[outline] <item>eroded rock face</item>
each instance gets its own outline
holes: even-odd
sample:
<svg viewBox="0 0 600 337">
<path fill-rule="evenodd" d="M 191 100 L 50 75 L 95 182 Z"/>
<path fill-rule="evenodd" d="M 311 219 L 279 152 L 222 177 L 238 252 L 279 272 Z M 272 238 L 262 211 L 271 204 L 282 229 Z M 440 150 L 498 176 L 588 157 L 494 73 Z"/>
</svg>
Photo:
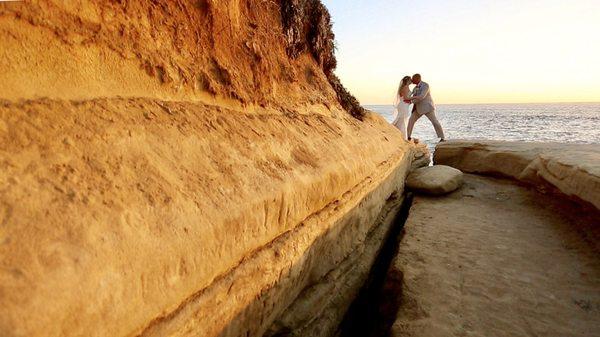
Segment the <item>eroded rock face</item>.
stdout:
<svg viewBox="0 0 600 337">
<path fill-rule="evenodd" d="M 419 168 L 429 166 L 431 162 L 431 154 L 426 144 L 422 143 L 414 144 L 413 157 L 413 161 L 411 165 L 411 171 L 415 170 Z"/>
<path fill-rule="evenodd" d="M 408 188 L 414 191 L 426 194 L 435 195 L 443 195 L 454 191 L 462 185 L 463 181 L 463 174 L 461 171 L 451 167 L 442 165 L 436 165 L 429 167 L 423 167 L 415 170 L 410 173 L 407 178 L 406 184 Z"/>
<path fill-rule="evenodd" d="M 377 252 L 375 237 L 386 230 L 379 219 L 393 193 L 401 192 L 412 157 L 411 149 L 395 129 L 379 116 L 367 113 L 361 122 L 344 111 L 321 63 L 308 50 L 290 58 L 286 50 L 279 2 L 239 1 L 66 2 L 49 0 L 0 4 L 0 246 L 0 336 L 261 336 L 309 289 L 318 283 L 333 289 L 354 289 L 361 278 L 338 276 L 356 271 L 352 262 L 362 250 L 367 257 Z M 342 312 L 351 300 L 324 291 L 315 301 L 334 304 Z M 309 320 L 320 315 L 319 308 L 304 313 Z"/>
<path fill-rule="evenodd" d="M 434 156 L 434 163 L 448 165 L 470 173 L 476 173 L 500 175 L 535 185 L 551 185 L 566 195 L 576 197 L 590 203 L 600 210 L 600 145 L 518 142 L 484 141 L 462 141 L 458 140 L 438 144 Z"/>
<path fill-rule="evenodd" d="M 164 0 L 152 1 L 109 2 L 101 0 L 74 2 L 44 0 L 4 4 L 0 8 L 0 35 L 2 43 L 0 66 L 3 72 L 0 84 L 0 99 L 24 98 L 31 99 L 42 97 L 79 100 L 101 97 L 150 97 L 165 100 L 184 101 L 191 100 L 247 111 L 263 108 L 271 108 L 276 111 L 304 111 L 308 106 L 313 113 L 319 111 L 328 113 L 341 106 L 324 70 L 331 71 L 332 65 L 322 64 L 314 58 L 323 57 L 333 58 L 332 49 L 316 55 L 302 49 L 293 59 L 287 53 L 288 43 L 284 37 L 280 4 L 269 1 L 249 1 L 225 2 L 204 0 L 176 2 Z M 328 32 L 314 31 L 321 39 L 326 39 Z M 296 41 L 307 43 L 308 35 L 300 35 Z"/>
<path fill-rule="evenodd" d="M 386 201 L 375 222 L 360 244 L 354 244 L 354 250 L 335 266 L 331 265 L 331 270 L 320 279 L 316 280 L 301 292 L 294 301 L 273 324 L 264 336 L 296 336 L 300 337 L 309 336 L 340 336 L 340 324 L 348 308 L 347 304 L 354 301 L 369 275 L 373 264 L 397 217 L 397 213 L 405 200 L 401 194 L 395 194 Z M 348 242 L 357 241 L 355 226 L 363 227 L 356 221 L 354 225 L 346 226 L 334 234 L 326 244 L 338 251 Z M 321 261 L 328 260 L 327 256 L 318 257 Z"/>
</svg>

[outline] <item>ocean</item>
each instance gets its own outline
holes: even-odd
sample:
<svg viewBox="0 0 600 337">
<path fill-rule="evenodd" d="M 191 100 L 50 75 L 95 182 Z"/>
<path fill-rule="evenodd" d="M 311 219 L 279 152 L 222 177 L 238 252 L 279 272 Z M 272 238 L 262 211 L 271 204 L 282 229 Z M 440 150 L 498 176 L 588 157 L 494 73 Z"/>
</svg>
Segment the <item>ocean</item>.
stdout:
<svg viewBox="0 0 600 337">
<path fill-rule="evenodd" d="M 446 139 L 481 139 L 519 141 L 528 141 L 600 144 L 600 103 L 533 103 L 531 104 L 442 104 L 436 105 L 436 114 L 444 129 Z M 418 120 L 413 133 L 413 138 L 417 138 L 433 149 L 438 140 L 431 124 L 425 116 Z M 367 109 L 377 112 L 391 123 L 393 118 L 393 105 L 364 105 Z"/>
</svg>

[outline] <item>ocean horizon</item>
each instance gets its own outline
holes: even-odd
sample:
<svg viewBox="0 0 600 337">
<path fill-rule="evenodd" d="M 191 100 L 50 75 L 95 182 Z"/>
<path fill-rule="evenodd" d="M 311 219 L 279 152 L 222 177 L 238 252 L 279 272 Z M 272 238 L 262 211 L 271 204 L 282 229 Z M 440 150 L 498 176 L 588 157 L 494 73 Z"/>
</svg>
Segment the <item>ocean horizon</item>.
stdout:
<svg viewBox="0 0 600 337">
<path fill-rule="evenodd" d="M 600 102 L 582 102 L 580 103 L 514 103 L 462 104 L 436 104 L 436 114 L 442 125 L 447 139 L 479 139 L 517 141 L 561 142 L 567 143 L 600 144 Z M 439 139 L 436 136 L 433 127 L 424 115 L 416 124 L 412 136 L 426 143 L 433 148 Z M 394 110 L 392 104 L 386 105 L 364 105 L 365 108 L 380 114 L 391 124 Z"/>
</svg>

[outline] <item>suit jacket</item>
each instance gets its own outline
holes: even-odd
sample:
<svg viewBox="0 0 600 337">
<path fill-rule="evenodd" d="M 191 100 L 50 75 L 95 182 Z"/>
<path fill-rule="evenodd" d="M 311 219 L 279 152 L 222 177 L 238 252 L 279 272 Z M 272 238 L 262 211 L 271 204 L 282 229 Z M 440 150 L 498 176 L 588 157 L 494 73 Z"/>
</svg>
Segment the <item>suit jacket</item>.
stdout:
<svg viewBox="0 0 600 337">
<path fill-rule="evenodd" d="M 435 106 L 429 89 L 429 85 L 425 82 L 421 81 L 414 89 L 411 98 L 418 98 L 412 102 L 414 103 L 413 112 L 415 111 L 421 115 L 429 113 L 435 111 Z"/>
</svg>

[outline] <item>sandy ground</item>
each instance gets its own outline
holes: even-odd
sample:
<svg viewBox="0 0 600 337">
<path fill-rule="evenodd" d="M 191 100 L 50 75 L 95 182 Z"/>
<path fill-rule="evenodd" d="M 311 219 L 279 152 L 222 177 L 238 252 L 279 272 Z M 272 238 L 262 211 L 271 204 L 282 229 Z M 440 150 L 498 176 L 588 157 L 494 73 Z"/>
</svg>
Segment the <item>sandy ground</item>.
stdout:
<svg viewBox="0 0 600 337">
<path fill-rule="evenodd" d="M 466 175 L 465 187 L 445 198 L 417 197 L 406 225 L 406 231 L 393 266 L 404 274 L 402 304 L 392 331 L 393 336 L 600 336 L 600 262 L 598 250 L 598 211 L 583 208 L 563 199 L 538 193 L 509 181 Z"/>
</svg>

